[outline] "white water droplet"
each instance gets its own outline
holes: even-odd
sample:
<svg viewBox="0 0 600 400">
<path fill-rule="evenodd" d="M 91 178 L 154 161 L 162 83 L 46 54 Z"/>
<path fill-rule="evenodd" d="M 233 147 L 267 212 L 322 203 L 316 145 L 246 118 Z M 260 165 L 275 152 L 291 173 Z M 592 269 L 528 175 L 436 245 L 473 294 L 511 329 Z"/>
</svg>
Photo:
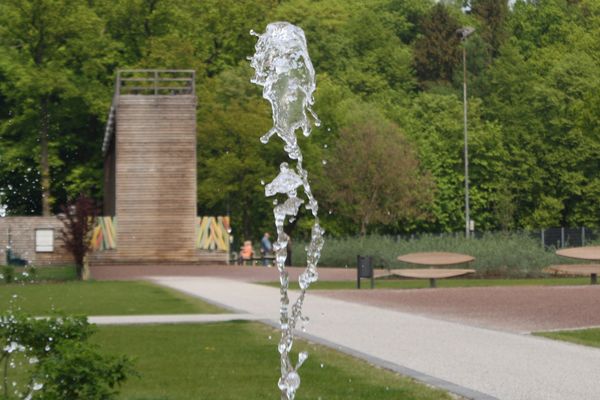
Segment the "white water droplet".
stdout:
<svg viewBox="0 0 600 400">
<path fill-rule="evenodd" d="M 305 351 L 303 351 L 299 353 L 298 358 L 298 363 L 296 369 L 296 370 L 305 362 L 308 357 L 308 353 Z"/>
</svg>

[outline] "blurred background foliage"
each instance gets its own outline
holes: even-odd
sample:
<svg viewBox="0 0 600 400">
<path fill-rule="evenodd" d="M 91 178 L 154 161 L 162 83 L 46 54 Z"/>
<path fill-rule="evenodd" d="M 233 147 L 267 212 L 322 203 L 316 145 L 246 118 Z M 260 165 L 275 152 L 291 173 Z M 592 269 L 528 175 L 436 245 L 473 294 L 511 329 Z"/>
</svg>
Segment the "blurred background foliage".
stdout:
<svg viewBox="0 0 600 400">
<path fill-rule="evenodd" d="M 286 20 L 303 27 L 317 76 L 316 109 L 323 123 L 308 140 L 301 139 L 312 184 L 320 201 L 323 227 L 333 236 L 372 233 L 452 232 L 464 229 L 464 196 L 462 78 L 462 44 L 454 32 L 461 26 L 475 26 L 476 31 L 465 43 L 468 59 L 471 214 L 479 231 L 600 224 L 600 4 L 595 0 L 517 0 L 510 5 L 504 0 L 437 1 L 429 0 L 205 0 L 5 0 L 0 3 L 0 200 L 9 215 L 41 214 L 45 200 L 52 212 L 82 191 L 102 202 L 102 143 L 104 125 L 112 97 L 115 72 L 118 68 L 194 68 L 197 72 L 198 104 L 198 212 L 202 215 L 231 215 L 234 234 L 239 238 L 257 238 L 272 226 L 271 206 L 262 183 L 274 178 L 284 154 L 276 139 L 264 147 L 257 139 L 271 127 L 270 107 L 250 80 L 253 72 L 245 59 L 253 54 L 255 39 L 248 31 L 261 32 L 270 21 Z M 292 234 L 301 239 L 307 232 L 301 219 Z M 379 202 L 348 195 L 347 191 L 378 196 Z"/>
</svg>

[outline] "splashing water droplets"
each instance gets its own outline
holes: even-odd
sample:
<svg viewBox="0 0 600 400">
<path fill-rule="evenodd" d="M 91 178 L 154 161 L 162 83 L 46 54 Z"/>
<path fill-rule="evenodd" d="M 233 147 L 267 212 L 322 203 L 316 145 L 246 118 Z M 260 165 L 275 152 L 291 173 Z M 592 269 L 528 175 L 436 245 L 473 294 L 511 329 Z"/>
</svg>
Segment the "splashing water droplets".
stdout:
<svg viewBox="0 0 600 400">
<path fill-rule="evenodd" d="M 314 102 L 313 95 L 316 88 L 315 73 L 309 56 L 304 33 L 300 28 L 286 22 L 276 22 L 268 25 L 265 32 L 259 35 L 252 31 L 252 35 L 259 36 L 255 47 L 256 51 L 251 60 L 251 66 L 256 70 L 252 82 L 263 87 L 263 97 L 271 103 L 273 114 L 273 127 L 259 139 L 266 144 L 275 135 L 283 141 L 283 147 L 290 160 L 295 161 L 295 167 L 285 162 L 281 164 L 279 173 L 273 181 L 265 186 L 265 196 L 277 198 L 273 201 L 277 239 L 273 246 L 275 253 L 275 262 L 280 274 L 280 321 L 281 337 L 278 347 L 281 357 L 281 376 L 278 382 L 282 400 L 293 400 L 300 385 L 300 378 L 297 371 L 306 359 L 308 353 L 300 352 L 297 366 L 292 366 L 289 353 L 293 344 L 293 332 L 299 320 L 303 326 L 307 320 L 301 315 L 306 289 L 319 278 L 316 269 L 323 243 L 323 229 L 319 226 L 318 211 L 318 204 L 312 193 L 307 171 L 303 167 L 303 156 L 297 140 L 296 131 L 301 130 L 302 134 L 307 137 L 311 134 L 312 125 L 319 126 L 321 122 L 311 108 Z M 307 267 L 299 278 L 301 293 L 291 307 L 288 295 L 289 276 L 285 266 L 289 238 L 283 230 L 287 219 L 294 220 L 302 204 L 311 212 L 314 219 L 310 243 L 307 247 Z M 299 199 L 297 191 L 301 186 L 306 199 Z"/>
</svg>

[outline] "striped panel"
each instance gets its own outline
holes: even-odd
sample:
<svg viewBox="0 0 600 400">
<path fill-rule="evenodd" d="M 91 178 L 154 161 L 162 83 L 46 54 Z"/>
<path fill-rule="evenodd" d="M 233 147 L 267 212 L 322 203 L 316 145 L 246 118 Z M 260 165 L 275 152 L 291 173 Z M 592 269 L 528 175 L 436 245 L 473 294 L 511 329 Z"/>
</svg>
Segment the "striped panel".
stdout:
<svg viewBox="0 0 600 400">
<path fill-rule="evenodd" d="M 230 221 L 228 216 L 213 217 L 205 216 L 203 217 L 198 217 L 197 224 L 196 248 L 204 250 L 213 250 L 229 252 L 230 233 Z"/>
<path fill-rule="evenodd" d="M 211 217 L 211 216 L 197 217 L 196 249 L 205 250 L 213 250 L 229 252 L 230 236 L 230 219 L 226 216 Z M 93 251 L 115 249 L 117 248 L 117 217 L 98 217 L 96 225 L 93 231 L 91 240 Z"/>
<path fill-rule="evenodd" d="M 117 248 L 116 229 L 116 217 L 108 217 L 98 217 L 97 220 L 96 225 L 93 231 L 91 240 L 92 244 L 91 248 L 93 251 L 115 249 Z"/>
</svg>

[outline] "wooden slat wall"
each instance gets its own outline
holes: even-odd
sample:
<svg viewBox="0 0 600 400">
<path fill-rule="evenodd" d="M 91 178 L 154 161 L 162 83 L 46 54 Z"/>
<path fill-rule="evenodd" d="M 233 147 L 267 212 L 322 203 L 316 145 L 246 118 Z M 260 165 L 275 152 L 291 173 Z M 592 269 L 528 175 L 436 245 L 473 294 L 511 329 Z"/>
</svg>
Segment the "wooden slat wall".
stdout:
<svg viewBox="0 0 600 400">
<path fill-rule="evenodd" d="M 115 156 L 114 142 L 111 141 L 108 149 L 104 157 L 104 183 L 103 187 L 104 191 L 103 206 L 103 212 L 104 216 L 115 216 L 115 161 L 116 163 Z"/>
<path fill-rule="evenodd" d="M 117 236 L 118 234 L 117 258 L 124 262 L 131 261 L 135 262 L 156 260 L 174 262 L 188 262 L 198 258 L 195 250 L 196 210 L 196 99 L 194 95 L 153 96 L 121 95 L 118 100 L 116 120 L 116 194 L 115 209 L 118 220 Z"/>
</svg>

